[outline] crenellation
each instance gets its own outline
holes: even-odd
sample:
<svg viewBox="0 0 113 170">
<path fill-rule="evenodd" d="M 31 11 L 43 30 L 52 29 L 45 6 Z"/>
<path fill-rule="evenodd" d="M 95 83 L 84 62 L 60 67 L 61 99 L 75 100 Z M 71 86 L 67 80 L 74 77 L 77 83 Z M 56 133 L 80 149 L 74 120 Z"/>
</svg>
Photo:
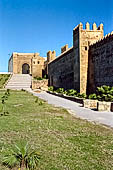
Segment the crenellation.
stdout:
<svg viewBox="0 0 113 170">
<path fill-rule="evenodd" d="M 84 30 L 82 22 L 73 29 L 73 46 L 69 49 L 67 44 L 61 48 L 61 54 L 56 57 L 56 52 L 51 50 L 47 52 L 47 61 L 42 56 L 41 58 L 39 53 L 20 53 L 14 52 L 9 60 L 9 71 L 20 74 L 22 73 L 22 69 L 24 64 L 28 64 L 29 68 L 26 73 L 32 74 L 34 76 L 38 76 L 43 77 L 44 74 L 48 76 L 49 80 L 49 84 L 57 88 L 62 87 L 66 89 L 70 89 L 72 88 L 76 89 L 79 93 L 90 93 L 94 92 L 97 86 L 106 85 L 113 86 L 113 49 L 113 31 L 104 36 L 103 24 L 101 24 L 97 27 L 96 23 L 93 23 L 91 30 L 88 21 L 85 25 L 85 29 Z"/>
<path fill-rule="evenodd" d="M 103 31 L 103 24 L 101 23 L 98 27 L 97 29 Z"/>
<path fill-rule="evenodd" d="M 93 30 L 96 31 L 97 30 L 97 26 L 95 22 L 93 25 Z"/>
<path fill-rule="evenodd" d="M 111 36 L 113 35 L 109 34 L 105 37 L 104 38 L 103 31 L 103 24 L 100 24 L 98 28 L 97 27 L 96 23 L 93 23 L 92 27 L 93 27 L 91 31 L 90 28 L 90 24 L 87 22 L 85 26 L 85 29 L 83 29 L 83 24 L 81 23 L 76 27 L 73 30 L 73 50 L 71 54 L 72 55 L 73 55 L 74 62 L 73 65 L 73 87 L 81 93 L 86 93 L 88 86 L 89 83 L 88 83 L 91 79 L 93 82 L 94 75 L 93 71 L 90 71 L 92 73 L 89 77 L 88 69 L 90 68 L 93 70 L 93 67 L 94 65 L 92 61 L 93 61 L 95 57 L 95 60 L 96 65 L 98 65 L 97 60 L 98 62 L 104 58 L 103 54 L 106 52 L 107 56 L 108 47 L 104 52 L 101 48 L 103 46 L 104 48 L 105 44 L 109 44 L 112 39 Z M 62 62 L 64 57 L 66 57 L 68 53 L 66 52 L 64 52 L 62 56 L 61 54 L 59 57 L 49 64 L 49 73 L 48 71 L 51 80 L 49 81 L 51 82 L 50 85 L 56 85 L 56 81 L 57 83 L 57 87 L 63 87 L 65 83 L 62 82 L 64 82 L 62 78 L 62 80 L 60 80 L 62 77 L 61 73 L 66 74 L 67 68 L 66 64 L 71 64 L 71 60 L 66 60 L 65 58 L 65 62 Z M 93 56 L 90 60 L 90 50 L 95 51 L 98 47 L 101 50 L 96 52 Z M 95 83 L 90 85 L 93 87 L 91 88 L 95 87 Z M 64 69 L 63 72 L 61 70 L 63 69 Z M 98 61 L 98 57 L 99 57 L 99 61 Z M 67 71 L 67 75 L 68 77 L 68 73 Z M 102 57 L 100 57 L 101 54 Z M 58 71 L 55 70 L 60 70 Z M 90 63 L 90 67 L 89 65 Z M 66 68 L 66 72 L 65 70 Z M 59 83 L 60 81 L 60 85 Z"/>
<path fill-rule="evenodd" d="M 68 50 L 68 44 L 64 45 L 66 46 L 61 47 L 61 53 L 63 53 Z"/>
<path fill-rule="evenodd" d="M 87 22 L 85 26 L 85 28 L 86 30 L 90 30 L 90 24 Z"/>
</svg>

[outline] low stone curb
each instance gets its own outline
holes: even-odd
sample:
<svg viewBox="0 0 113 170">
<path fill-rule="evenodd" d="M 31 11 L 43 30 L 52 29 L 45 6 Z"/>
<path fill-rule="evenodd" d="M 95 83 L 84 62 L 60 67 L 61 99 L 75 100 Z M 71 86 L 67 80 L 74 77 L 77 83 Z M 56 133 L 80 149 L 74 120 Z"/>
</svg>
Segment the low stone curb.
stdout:
<svg viewBox="0 0 113 170">
<path fill-rule="evenodd" d="M 47 93 L 60 97 L 73 101 L 78 103 L 83 104 L 83 100 L 85 99 L 81 98 L 70 96 L 65 95 L 61 94 L 48 91 L 47 92 Z"/>
</svg>

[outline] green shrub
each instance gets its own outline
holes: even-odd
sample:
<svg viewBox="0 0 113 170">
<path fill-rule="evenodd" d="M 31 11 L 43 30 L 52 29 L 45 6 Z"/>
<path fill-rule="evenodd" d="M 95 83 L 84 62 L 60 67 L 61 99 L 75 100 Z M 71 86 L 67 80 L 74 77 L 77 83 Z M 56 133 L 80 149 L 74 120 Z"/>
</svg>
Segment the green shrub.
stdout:
<svg viewBox="0 0 113 170">
<path fill-rule="evenodd" d="M 52 91 L 53 92 L 54 91 L 54 87 L 53 86 L 49 86 L 48 89 L 48 91 Z"/>
<path fill-rule="evenodd" d="M 43 80 L 43 78 L 39 77 L 34 77 L 35 80 Z"/>
<path fill-rule="evenodd" d="M 20 169 L 19 167 L 20 170 L 26 169 L 31 170 L 35 170 L 38 165 L 40 157 L 38 152 L 36 151 L 38 150 L 31 150 L 30 146 L 28 146 L 28 144 L 25 140 L 22 144 L 22 142 L 16 145 L 12 145 L 11 151 L 10 149 L 7 154 L 4 156 L 2 161 L 3 165 L 8 166 L 11 170 L 14 166 L 16 169 L 19 165 Z"/>
<path fill-rule="evenodd" d="M 101 101 L 106 101 L 109 102 L 107 101 L 112 102 L 113 100 L 113 87 L 108 86 L 104 85 L 100 87 L 97 87 L 97 99 Z"/>
<path fill-rule="evenodd" d="M 55 91 L 58 93 L 59 93 L 63 94 L 64 92 L 64 88 L 59 88 Z"/>
<path fill-rule="evenodd" d="M 81 94 L 82 93 L 77 93 L 77 97 L 81 98 L 85 98 L 83 99 L 87 98 L 87 95 L 83 93 Z"/>
<path fill-rule="evenodd" d="M 65 93 L 67 95 L 72 96 L 76 96 L 77 95 L 77 91 L 73 89 L 68 89 L 70 90 L 66 90 Z"/>
<path fill-rule="evenodd" d="M 91 99 L 96 100 L 97 99 L 97 95 L 94 93 L 92 94 L 90 94 L 88 98 Z"/>
</svg>

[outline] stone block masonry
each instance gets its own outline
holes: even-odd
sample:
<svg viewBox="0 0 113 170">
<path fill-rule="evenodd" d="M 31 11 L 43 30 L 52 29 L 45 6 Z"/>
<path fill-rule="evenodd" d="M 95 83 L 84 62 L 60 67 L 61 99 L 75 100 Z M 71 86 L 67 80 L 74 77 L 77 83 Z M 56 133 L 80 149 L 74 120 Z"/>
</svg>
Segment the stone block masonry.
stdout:
<svg viewBox="0 0 113 170">
<path fill-rule="evenodd" d="M 68 49 L 68 45 L 67 44 L 61 48 L 61 55 L 56 58 L 56 59 L 49 63 L 48 68 L 48 70 L 49 84 L 57 88 L 60 87 L 67 89 L 75 88 L 78 92 L 82 93 L 86 93 L 87 89 L 88 79 L 88 73 L 89 53 L 89 49 L 90 45 L 98 40 L 103 38 L 103 24 L 99 24 L 101 25 L 97 28 L 96 24 L 94 22 L 93 26 L 93 29 L 90 30 L 90 26 L 88 22 L 86 25 L 86 27 L 87 28 L 83 29 L 83 25 L 81 22 L 78 26 L 73 29 L 73 47 L 72 47 Z"/>
<path fill-rule="evenodd" d="M 113 86 L 113 32 L 110 34 L 109 34 L 102 39 L 103 40 L 98 41 L 92 45 L 90 46 L 89 51 L 89 59 L 88 76 L 88 81 L 89 79 L 88 85 L 89 91 L 90 93 L 94 91 L 95 91 L 98 86 L 106 85 Z"/>
<path fill-rule="evenodd" d="M 75 89 L 81 93 L 91 93 L 95 92 L 97 86 L 106 85 L 113 86 L 113 32 L 104 37 L 103 23 L 97 27 L 96 23 L 92 24 L 92 30 L 89 23 L 86 23 L 84 30 L 82 22 L 78 26 L 73 29 L 73 46 L 70 48 L 68 48 L 68 44 L 64 45 L 61 49 L 61 54 L 56 58 L 56 52 L 51 50 L 47 52 L 47 61 L 37 53 L 13 53 L 9 61 L 9 72 L 13 72 L 15 74 L 30 74 L 34 77 L 43 77 L 45 74 L 49 81 L 49 85 L 57 88 L 62 87 L 65 89 Z"/>
<path fill-rule="evenodd" d="M 97 102 L 99 101 L 95 100 L 85 99 L 83 102 L 83 107 L 93 109 L 97 109 Z"/>
<path fill-rule="evenodd" d="M 13 73 L 16 74 L 30 74 L 34 77 L 42 77 L 43 75 L 44 65 L 45 59 L 38 54 L 40 53 L 20 53 L 14 52 L 9 60 L 8 69 L 8 71 Z"/>
</svg>

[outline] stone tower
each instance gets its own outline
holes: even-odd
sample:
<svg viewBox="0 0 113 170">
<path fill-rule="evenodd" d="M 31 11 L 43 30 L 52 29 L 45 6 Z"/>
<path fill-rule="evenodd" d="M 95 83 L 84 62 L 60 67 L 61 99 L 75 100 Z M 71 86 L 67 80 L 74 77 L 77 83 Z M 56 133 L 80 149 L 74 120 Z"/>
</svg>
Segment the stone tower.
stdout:
<svg viewBox="0 0 113 170">
<path fill-rule="evenodd" d="M 96 24 L 94 22 L 92 30 L 90 27 L 89 23 L 86 23 L 86 26 L 84 30 L 83 28 L 83 24 L 81 23 L 76 27 L 74 28 L 73 33 L 73 47 L 75 60 L 74 69 L 74 83 L 75 87 L 73 87 L 82 93 L 86 93 L 87 88 L 87 84 L 88 68 L 88 53 L 90 44 L 91 44 L 97 41 L 98 40 L 103 38 L 103 24 L 99 24 L 101 25 L 97 28 Z"/>
</svg>

